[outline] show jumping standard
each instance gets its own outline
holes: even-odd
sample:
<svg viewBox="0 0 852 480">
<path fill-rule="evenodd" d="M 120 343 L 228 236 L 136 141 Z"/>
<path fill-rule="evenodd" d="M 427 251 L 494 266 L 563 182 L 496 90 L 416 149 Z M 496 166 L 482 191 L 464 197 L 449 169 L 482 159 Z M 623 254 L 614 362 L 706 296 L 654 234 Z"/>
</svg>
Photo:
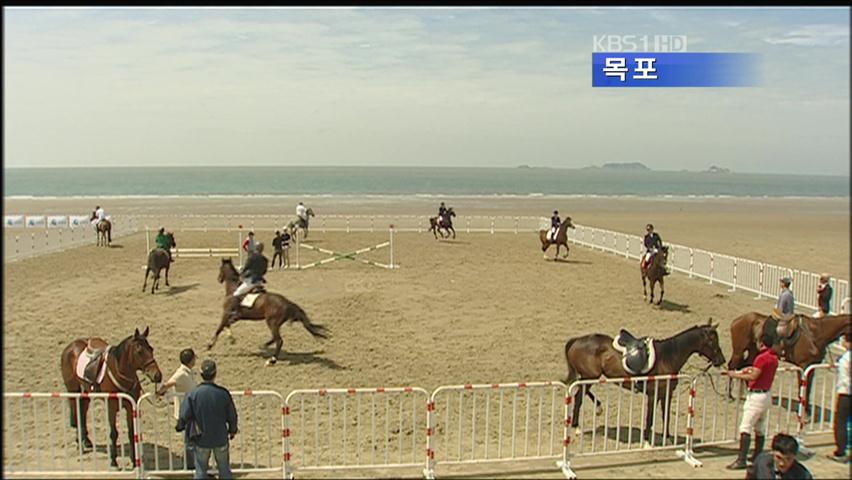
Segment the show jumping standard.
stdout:
<svg viewBox="0 0 852 480">
<path fill-rule="evenodd" d="M 283 344 L 283 340 L 280 335 L 280 327 L 288 321 L 300 321 L 312 336 L 324 339 L 329 338 L 329 332 L 324 326 L 312 323 L 303 309 L 280 294 L 263 292 L 255 300 L 251 307 L 239 306 L 239 320 L 265 320 L 273 337 L 262 346 L 266 348 L 275 343 L 276 347 L 274 353 L 267 361 L 267 366 L 276 363 Z M 225 294 L 222 319 L 211 341 L 208 345 L 208 350 L 213 348 L 221 332 L 225 330 L 232 343 L 235 342 L 229 328 L 236 320 L 229 321 L 229 301 L 233 293 L 241 283 L 239 275 L 230 258 L 222 259 L 218 279 L 225 287 Z"/>
</svg>

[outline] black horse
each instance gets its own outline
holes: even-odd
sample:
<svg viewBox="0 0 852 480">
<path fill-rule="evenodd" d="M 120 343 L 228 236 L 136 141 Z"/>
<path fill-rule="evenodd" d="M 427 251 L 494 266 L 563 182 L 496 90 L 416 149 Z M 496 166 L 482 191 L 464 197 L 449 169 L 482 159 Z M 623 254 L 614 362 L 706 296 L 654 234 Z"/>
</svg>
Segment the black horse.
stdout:
<svg viewBox="0 0 852 480">
<path fill-rule="evenodd" d="M 153 277 L 151 294 L 154 294 L 155 290 L 159 288 L 160 271 L 165 269 L 165 285 L 169 287 L 168 275 L 171 259 L 171 255 L 164 249 L 158 248 L 149 252 L 144 284 L 143 285 L 143 293 L 146 289 L 148 276 L 152 273 Z M 170 247 L 175 248 L 176 244 L 172 231 L 165 234 L 169 241 Z"/>
<path fill-rule="evenodd" d="M 443 220 L 442 220 L 437 217 L 430 217 L 430 229 L 437 240 L 437 234 L 440 233 L 442 239 L 445 237 L 441 229 L 447 230 L 447 237 L 452 233 L 452 238 L 456 238 L 456 234 L 452 224 L 452 218 L 456 215 L 452 207 L 448 208 Z"/>
</svg>

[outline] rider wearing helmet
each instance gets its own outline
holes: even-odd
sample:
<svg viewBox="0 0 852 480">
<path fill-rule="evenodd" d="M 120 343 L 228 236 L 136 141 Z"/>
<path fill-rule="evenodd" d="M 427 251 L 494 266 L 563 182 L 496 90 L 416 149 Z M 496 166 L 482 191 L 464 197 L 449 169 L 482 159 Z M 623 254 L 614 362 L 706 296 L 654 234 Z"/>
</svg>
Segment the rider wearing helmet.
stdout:
<svg viewBox="0 0 852 480">
<path fill-rule="evenodd" d="M 171 250 L 171 242 L 169 238 L 165 233 L 164 227 L 161 226 L 158 231 L 157 235 L 155 239 L 156 248 L 165 250 L 167 252 L 170 262 L 173 262 Z"/>
<path fill-rule="evenodd" d="M 239 318 L 239 309 L 241 298 L 244 294 L 249 293 L 253 288 L 262 286 L 266 281 L 264 276 L 267 272 L 268 266 L 268 259 L 262 254 L 264 246 L 262 242 L 257 242 L 253 251 L 249 253 L 249 257 L 241 270 L 240 275 L 243 281 L 241 285 L 234 291 L 230 299 L 230 308 L 229 315 L 232 322 Z"/>
<path fill-rule="evenodd" d="M 654 255 L 663 247 L 660 236 L 655 232 L 652 224 L 646 224 L 646 235 L 644 236 L 643 243 L 646 249 L 646 251 L 641 260 L 641 268 L 644 270 L 650 263 Z"/>
<path fill-rule="evenodd" d="M 561 220 L 559 216 L 559 212 L 555 209 L 551 218 L 551 224 L 552 240 L 555 241 L 558 230 L 561 224 Z"/>
</svg>

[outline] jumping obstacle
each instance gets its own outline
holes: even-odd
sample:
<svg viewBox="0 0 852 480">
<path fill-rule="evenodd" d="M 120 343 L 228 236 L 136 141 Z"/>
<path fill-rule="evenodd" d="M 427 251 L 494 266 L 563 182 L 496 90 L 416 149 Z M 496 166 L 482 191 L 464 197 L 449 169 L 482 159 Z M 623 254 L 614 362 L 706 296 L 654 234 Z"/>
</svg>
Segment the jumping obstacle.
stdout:
<svg viewBox="0 0 852 480">
<path fill-rule="evenodd" d="M 220 248 L 216 247 L 200 248 L 172 248 L 171 251 L 173 258 L 202 258 L 225 257 L 239 257 L 239 265 L 243 264 L 242 237 L 243 237 L 241 230 L 238 234 L 238 240 L 236 248 Z M 147 225 L 145 228 L 146 234 L 146 258 L 151 249 L 150 230 Z"/>
<path fill-rule="evenodd" d="M 296 233 L 296 268 L 300 270 L 306 269 L 334 262 L 343 259 L 354 260 L 365 264 L 387 269 L 399 268 L 393 264 L 393 247 L 394 229 L 392 224 L 389 229 L 389 241 L 360 249 L 347 253 L 342 253 L 308 244 L 304 243 L 300 240 L 300 233 Z M 361 258 L 354 258 L 358 255 L 378 250 L 384 248 L 389 248 L 389 263 L 385 264 Z M 300 251 L 303 248 L 329 255 L 331 257 L 304 265 L 300 264 Z"/>
</svg>

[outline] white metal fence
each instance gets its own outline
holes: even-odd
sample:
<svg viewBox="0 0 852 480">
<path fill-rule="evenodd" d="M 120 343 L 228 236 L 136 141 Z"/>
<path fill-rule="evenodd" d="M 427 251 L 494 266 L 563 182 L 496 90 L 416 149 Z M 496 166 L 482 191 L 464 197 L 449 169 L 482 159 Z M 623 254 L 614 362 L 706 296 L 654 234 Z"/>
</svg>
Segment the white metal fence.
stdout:
<svg viewBox="0 0 852 480">
<path fill-rule="evenodd" d="M 97 245 L 97 234 L 89 223 L 75 227 L 49 228 L 44 227 L 32 228 L 18 228 L 4 227 L 4 262 L 13 262 L 23 259 L 89 245 Z M 140 228 L 136 220 L 132 217 L 111 219 L 113 240 L 138 232 Z"/>
</svg>

